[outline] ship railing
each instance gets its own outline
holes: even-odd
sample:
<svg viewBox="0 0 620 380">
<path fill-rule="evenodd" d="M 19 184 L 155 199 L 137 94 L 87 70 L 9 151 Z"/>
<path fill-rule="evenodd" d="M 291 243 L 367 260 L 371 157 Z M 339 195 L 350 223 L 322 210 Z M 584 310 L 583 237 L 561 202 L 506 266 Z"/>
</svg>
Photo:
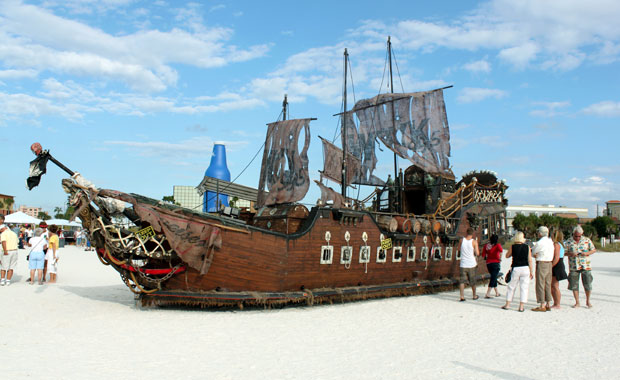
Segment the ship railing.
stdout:
<svg viewBox="0 0 620 380">
<path fill-rule="evenodd" d="M 474 180 L 468 185 L 463 184 L 459 189 L 447 198 L 443 199 L 440 199 L 437 209 L 434 215 L 435 218 L 439 217 L 450 218 L 465 206 L 473 202 L 474 202 L 475 196 L 474 198 L 476 183 Z"/>
<path fill-rule="evenodd" d="M 433 217 L 442 217 L 447 218 L 451 217 L 464 207 L 472 203 L 485 203 L 502 202 L 504 194 L 505 186 L 503 182 L 498 182 L 489 186 L 483 185 L 474 180 L 467 185 L 463 183 L 459 189 L 448 197 L 440 200 L 436 211 Z"/>
</svg>

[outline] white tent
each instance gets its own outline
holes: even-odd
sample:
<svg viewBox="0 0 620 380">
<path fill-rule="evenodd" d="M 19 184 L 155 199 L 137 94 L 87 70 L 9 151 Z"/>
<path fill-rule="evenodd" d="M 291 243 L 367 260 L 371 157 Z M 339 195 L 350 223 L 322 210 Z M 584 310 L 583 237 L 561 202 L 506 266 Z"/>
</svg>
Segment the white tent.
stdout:
<svg viewBox="0 0 620 380">
<path fill-rule="evenodd" d="M 67 226 L 76 227 L 81 227 L 81 223 L 79 222 L 79 218 L 76 218 L 76 220 L 71 222 L 69 220 L 63 219 L 51 219 L 45 222 L 49 225 Z"/>
<path fill-rule="evenodd" d="M 5 216 L 5 223 L 12 224 L 39 224 L 42 220 L 35 218 L 20 211 L 16 212 Z"/>
</svg>

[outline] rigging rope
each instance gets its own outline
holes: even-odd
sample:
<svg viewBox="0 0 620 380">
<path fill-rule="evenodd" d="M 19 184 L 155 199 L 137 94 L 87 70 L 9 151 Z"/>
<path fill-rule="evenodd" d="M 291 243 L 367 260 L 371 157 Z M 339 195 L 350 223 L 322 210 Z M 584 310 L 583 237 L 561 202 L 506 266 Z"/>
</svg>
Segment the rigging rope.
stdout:
<svg viewBox="0 0 620 380">
<path fill-rule="evenodd" d="M 401 89 L 404 94 L 405 92 L 404 87 L 402 82 L 402 78 L 400 74 L 396 58 L 396 56 L 393 49 L 392 50 L 392 55 L 394 59 L 395 64 L 397 69 L 397 74 L 401 85 Z"/>
</svg>

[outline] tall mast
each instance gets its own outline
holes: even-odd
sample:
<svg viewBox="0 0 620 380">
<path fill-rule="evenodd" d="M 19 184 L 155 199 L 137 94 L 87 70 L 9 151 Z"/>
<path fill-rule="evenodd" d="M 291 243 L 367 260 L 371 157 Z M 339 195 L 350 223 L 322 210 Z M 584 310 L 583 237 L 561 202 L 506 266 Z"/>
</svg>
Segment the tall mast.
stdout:
<svg viewBox="0 0 620 380">
<path fill-rule="evenodd" d="M 347 175 L 347 126 L 346 122 L 347 118 L 346 111 L 347 113 L 347 76 L 348 56 L 348 52 L 345 47 L 344 54 L 344 77 L 343 100 L 343 110 L 344 112 L 342 120 L 343 150 L 342 169 L 341 192 L 343 197 L 346 203 Z"/>
<path fill-rule="evenodd" d="M 398 176 L 397 161 L 397 156 L 394 152 L 394 184 L 396 192 L 395 193 L 396 195 L 397 211 L 400 211 L 400 180 Z M 390 85 L 390 91 L 393 95 L 394 92 L 393 85 L 392 58 L 391 45 L 391 36 L 388 36 L 387 46 L 388 48 L 389 65 Z M 394 101 L 390 102 L 392 110 L 392 121 L 395 125 L 395 116 Z"/>
<path fill-rule="evenodd" d="M 288 103 L 287 98 L 287 93 L 286 95 L 285 93 L 284 98 L 282 105 L 283 109 L 282 110 L 283 120 L 287 120 Z"/>
</svg>

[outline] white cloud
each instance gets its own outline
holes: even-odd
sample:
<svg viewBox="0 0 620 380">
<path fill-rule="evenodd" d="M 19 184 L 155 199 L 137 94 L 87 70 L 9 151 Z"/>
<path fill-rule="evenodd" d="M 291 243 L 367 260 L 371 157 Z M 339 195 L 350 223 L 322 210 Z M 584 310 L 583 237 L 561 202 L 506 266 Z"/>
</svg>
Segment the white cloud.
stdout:
<svg viewBox="0 0 620 380">
<path fill-rule="evenodd" d="M 453 137 L 451 139 L 451 145 L 453 149 L 459 150 L 464 148 L 470 145 L 482 145 L 487 146 L 493 148 L 501 148 L 507 146 L 508 144 L 505 137 L 499 136 L 484 136 L 480 137 L 469 137 L 465 138 Z"/>
<path fill-rule="evenodd" d="M 168 31 L 144 30 L 124 35 L 112 35 L 81 22 L 60 17 L 45 9 L 12 1 L 0 7 L 0 60 L 6 65 L 24 70 L 48 70 L 61 73 L 92 78 L 106 77 L 110 80 L 119 80 L 135 90 L 147 92 L 161 91 L 176 84 L 178 75 L 172 64 L 178 63 L 204 68 L 220 67 L 230 63 L 250 60 L 264 55 L 269 49 L 269 44 L 264 44 L 241 48 L 229 43 L 233 33 L 230 28 L 207 28 L 193 8 L 189 8 L 183 19 L 190 30 L 185 30 L 178 27 Z"/>
<path fill-rule="evenodd" d="M 366 22 L 359 28 L 351 32 L 351 36 L 363 36 L 370 39 L 383 39 L 386 34 L 391 34 L 398 46 L 429 52 L 440 47 L 466 50 L 499 49 L 498 57 L 509 64 L 521 69 L 533 64 L 545 69 L 564 70 L 574 69 L 587 59 L 597 63 L 616 61 L 619 55 L 620 23 L 617 22 L 617 16 L 620 12 L 620 2 L 613 0 L 594 0 L 586 2 L 575 0 L 550 0 L 542 2 L 535 0 L 514 1 L 510 0 L 492 0 L 483 3 L 475 10 L 462 17 L 446 23 L 416 20 L 405 20 L 389 26 L 381 22 L 371 21 Z"/>
<path fill-rule="evenodd" d="M 457 101 L 460 103 L 468 103 L 479 102 L 485 99 L 490 98 L 500 99 L 506 97 L 508 94 L 504 91 L 496 89 L 482 88 L 464 88 L 457 97 Z"/>
<path fill-rule="evenodd" d="M 35 70 L 30 69 L 20 70 L 16 70 L 10 69 L 8 70 L 0 70 L 0 79 L 8 79 L 12 80 L 28 78 L 33 78 L 37 76 L 38 72 Z"/>
<path fill-rule="evenodd" d="M 9 94 L 0 92 L 0 123 L 27 115 L 37 117 L 47 115 L 52 115 L 64 117 L 71 120 L 81 119 L 85 111 L 89 110 L 89 106 L 73 103 L 64 103 L 59 105 L 47 99 L 40 98 L 24 94 Z"/>
<path fill-rule="evenodd" d="M 475 61 L 463 65 L 463 69 L 473 72 L 478 73 L 480 72 L 485 73 L 489 73 L 491 70 L 491 66 L 489 62 L 485 59 L 481 60 Z"/>
<path fill-rule="evenodd" d="M 60 8 L 65 9 L 74 14 L 94 14 L 92 13 L 100 14 L 119 9 L 127 6 L 136 1 L 134 0 L 64 0 L 58 1 L 52 0 L 48 0 L 43 4 L 49 8 Z"/>
<path fill-rule="evenodd" d="M 566 204 L 589 204 L 604 201 L 616 194 L 616 186 L 605 179 L 597 176 L 593 176 L 585 179 L 581 179 L 573 178 L 564 183 L 560 182 L 545 186 L 523 186 L 510 189 L 510 196 L 519 196 L 528 198 L 535 197 L 537 203 Z"/>
<path fill-rule="evenodd" d="M 214 6 L 213 6 L 208 10 L 211 12 L 212 12 L 224 9 L 226 8 L 226 5 L 222 4 L 218 4 Z"/>
<path fill-rule="evenodd" d="M 213 141 L 209 136 L 198 136 L 177 142 L 157 141 L 142 141 L 112 140 L 104 141 L 104 145 L 111 145 L 124 146 L 131 149 L 131 151 L 144 156 L 153 156 L 178 157 L 185 158 L 209 155 L 212 149 Z M 232 152 L 240 150 L 248 145 L 248 141 L 222 141 L 226 146 L 228 151 Z"/>
<path fill-rule="evenodd" d="M 503 60 L 512 64 L 516 67 L 521 69 L 526 67 L 530 62 L 530 61 L 534 60 L 540 48 L 534 43 L 528 42 L 521 45 L 503 49 L 499 52 L 498 57 Z"/>
<path fill-rule="evenodd" d="M 610 117 L 616 117 L 620 116 L 620 102 L 610 101 L 604 101 L 597 103 L 593 104 L 587 107 L 582 110 L 583 113 L 597 116 Z"/>
<path fill-rule="evenodd" d="M 540 117 L 555 117 L 563 114 L 558 110 L 568 107 L 571 103 L 567 101 L 562 101 L 560 102 L 538 102 L 532 103 L 536 106 L 542 106 L 544 109 L 538 109 L 530 111 L 530 115 Z M 546 130 L 547 126 L 538 126 Z"/>
</svg>

